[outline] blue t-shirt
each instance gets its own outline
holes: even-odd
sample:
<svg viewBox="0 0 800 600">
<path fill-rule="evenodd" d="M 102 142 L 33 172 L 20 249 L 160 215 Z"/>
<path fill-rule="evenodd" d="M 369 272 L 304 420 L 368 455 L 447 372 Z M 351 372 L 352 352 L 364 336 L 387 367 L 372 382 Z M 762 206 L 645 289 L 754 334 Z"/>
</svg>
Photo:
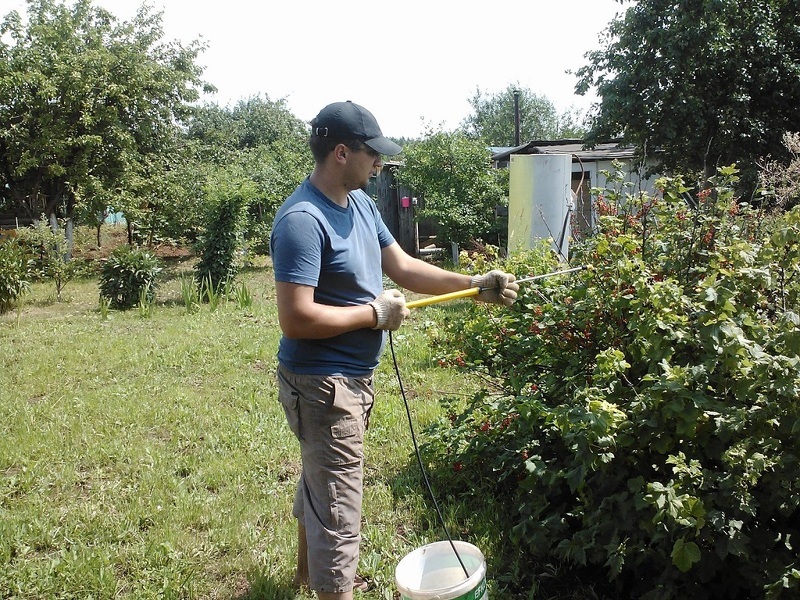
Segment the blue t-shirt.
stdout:
<svg viewBox="0 0 800 600">
<path fill-rule="evenodd" d="M 314 287 L 314 302 L 336 306 L 363 305 L 378 296 L 383 290 L 381 250 L 396 241 L 385 225 L 373 200 L 360 189 L 348 194 L 348 207 L 344 208 L 331 201 L 306 179 L 283 204 L 276 214 L 270 241 L 270 247 L 276 281 Z M 290 371 L 302 374 L 358 376 L 369 375 L 378 364 L 385 342 L 385 332 L 364 328 L 325 339 L 289 339 L 283 336 L 279 344 L 278 359 Z"/>
</svg>

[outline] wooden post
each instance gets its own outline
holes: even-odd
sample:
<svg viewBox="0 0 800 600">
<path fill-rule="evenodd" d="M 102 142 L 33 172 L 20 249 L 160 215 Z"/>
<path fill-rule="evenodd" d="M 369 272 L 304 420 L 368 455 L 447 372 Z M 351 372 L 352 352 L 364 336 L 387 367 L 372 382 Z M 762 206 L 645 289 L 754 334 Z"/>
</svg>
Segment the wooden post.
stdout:
<svg viewBox="0 0 800 600">
<path fill-rule="evenodd" d="M 400 212 L 399 221 L 399 242 L 402 248 L 409 254 L 415 257 L 419 257 L 419 246 L 418 233 L 415 215 L 415 206 L 409 196 L 402 196 L 399 201 L 399 208 Z"/>
<path fill-rule="evenodd" d="M 394 173 L 398 165 L 391 163 L 387 163 L 376 179 L 371 181 L 369 193 L 376 197 L 376 202 L 383 220 L 387 227 L 403 249 L 409 254 L 415 257 L 419 257 L 419 241 L 418 228 L 415 217 L 416 209 L 415 205 L 411 203 L 410 191 L 398 185 Z M 403 208 L 403 197 L 409 198 L 407 207 Z"/>
</svg>

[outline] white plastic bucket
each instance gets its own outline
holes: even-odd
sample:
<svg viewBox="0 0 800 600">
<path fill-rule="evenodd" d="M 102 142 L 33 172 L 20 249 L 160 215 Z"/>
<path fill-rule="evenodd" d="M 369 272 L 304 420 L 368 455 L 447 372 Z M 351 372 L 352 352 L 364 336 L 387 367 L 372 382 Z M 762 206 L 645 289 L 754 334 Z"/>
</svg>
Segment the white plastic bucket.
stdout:
<svg viewBox="0 0 800 600">
<path fill-rule="evenodd" d="M 398 564 L 395 574 L 395 582 L 403 600 L 488 600 L 486 579 L 486 563 L 483 555 L 477 547 L 462 541 L 453 541 L 455 547 L 469 574 L 467 578 L 449 540 L 432 543 L 417 549 L 405 556 Z"/>
</svg>

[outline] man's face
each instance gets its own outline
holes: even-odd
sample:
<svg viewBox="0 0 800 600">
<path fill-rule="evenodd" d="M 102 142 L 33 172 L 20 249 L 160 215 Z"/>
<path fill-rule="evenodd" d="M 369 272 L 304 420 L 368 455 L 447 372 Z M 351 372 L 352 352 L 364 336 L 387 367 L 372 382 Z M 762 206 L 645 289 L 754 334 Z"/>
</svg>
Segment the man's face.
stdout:
<svg viewBox="0 0 800 600">
<path fill-rule="evenodd" d="M 377 176 L 383 166 L 381 154 L 362 143 L 358 149 L 350 149 L 351 153 L 348 157 L 348 173 L 350 180 L 351 189 L 361 189 L 366 190 L 370 178 Z"/>
</svg>

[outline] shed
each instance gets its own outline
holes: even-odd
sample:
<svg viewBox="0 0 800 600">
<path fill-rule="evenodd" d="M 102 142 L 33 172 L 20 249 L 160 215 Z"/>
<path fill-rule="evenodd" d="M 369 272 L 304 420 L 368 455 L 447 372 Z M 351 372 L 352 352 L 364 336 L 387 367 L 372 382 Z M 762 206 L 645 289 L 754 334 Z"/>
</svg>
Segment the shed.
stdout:
<svg viewBox="0 0 800 600">
<path fill-rule="evenodd" d="M 375 201 L 384 222 L 401 247 L 411 256 L 420 257 L 428 254 L 427 246 L 432 244 L 435 239 L 436 223 L 430 219 L 418 219 L 418 211 L 424 207 L 424 199 L 414 191 L 400 185 L 397 181 L 396 174 L 402 163 L 395 161 L 386 161 L 378 176 L 370 180 L 367 192 Z"/>
<path fill-rule="evenodd" d="M 622 163 L 626 182 L 634 183 L 632 192 L 646 191 L 653 194 L 655 181 L 659 175 L 649 174 L 656 166 L 655 160 L 638 156 L 633 146 L 623 144 L 621 140 L 616 139 L 587 148 L 583 140 L 576 139 L 532 141 L 514 148 L 494 148 L 492 160 L 497 168 L 507 168 L 512 154 L 567 154 L 572 156 L 572 190 L 575 194 L 576 203 L 572 229 L 576 233 L 584 233 L 593 229 L 595 222 L 595 218 L 591 198 L 592 187 L 605 188 L 608 182 L 602 171 L 614 171 L 613 162 L 618 161 Z"/>
</svg>

